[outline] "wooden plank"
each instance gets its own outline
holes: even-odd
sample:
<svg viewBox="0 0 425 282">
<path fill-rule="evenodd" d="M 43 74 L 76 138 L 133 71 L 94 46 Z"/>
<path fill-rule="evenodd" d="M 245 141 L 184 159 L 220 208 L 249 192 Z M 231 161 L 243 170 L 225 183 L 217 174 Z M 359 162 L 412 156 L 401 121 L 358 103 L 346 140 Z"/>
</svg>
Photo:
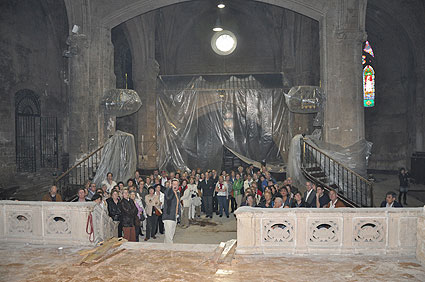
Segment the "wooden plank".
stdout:
<svg viewBox="0 0 425 282">
<path fill-rule="evenodd" d="M 92 250 L 94 251 L 87 251 L 85 257 L 81 260 L 79 264 L 81 265 L 86 263 L 90 263 L 94 261 L 98 260 L 104 256 L 112 249 L 119 247 L 122 243 L 127 242 L 127 240 L 122 238 L 111 238 L 111 239 L 105 242 L 100 246 L 97 247 Z"/>
</svg>

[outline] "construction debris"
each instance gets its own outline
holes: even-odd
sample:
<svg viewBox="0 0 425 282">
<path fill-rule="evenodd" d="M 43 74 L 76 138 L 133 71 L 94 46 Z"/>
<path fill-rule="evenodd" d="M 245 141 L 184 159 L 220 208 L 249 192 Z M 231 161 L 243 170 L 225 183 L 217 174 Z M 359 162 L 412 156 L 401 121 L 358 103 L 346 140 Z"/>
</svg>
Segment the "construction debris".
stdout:
<svg viewBox="0 0 425 282">
<path fill-rule="evenodd" d="M 127 241 L 126 239 L 114 237 L 106 241 L 100 242 L 97 247 L 87 250 L 80 251 L 79 254 L 84 257 L 79 263 L 79 265 L 86 265 L 91 266 L 97 264 L 106 260 L 124 251 L 126 249 L 121 249 L 117 250 L 117 248 Z"/>
<path fill-rule="evenodd" d="M 220 256 L 218 260 L 218 263 L 229 262 L 233 259 L 234 254 L 236 250 L 237 240 L 235 239 L 231 239 L 233 240 L 230 240 L 225 243 L 225 247 Z"/>
<path fill-rule="evenodd" d="M 234 255 L 236 250 L 237 240 L 233 239 L 226 242 L 221 242 L 219 246 L 215 249 L 214 253 L 207 259 L 205 261 L 201 262 L 201 264 L 209 262 L 211 262 L 215 264 L 227 263 L 231 263 L 231 262 L 234 257 Z"/>
</svg>

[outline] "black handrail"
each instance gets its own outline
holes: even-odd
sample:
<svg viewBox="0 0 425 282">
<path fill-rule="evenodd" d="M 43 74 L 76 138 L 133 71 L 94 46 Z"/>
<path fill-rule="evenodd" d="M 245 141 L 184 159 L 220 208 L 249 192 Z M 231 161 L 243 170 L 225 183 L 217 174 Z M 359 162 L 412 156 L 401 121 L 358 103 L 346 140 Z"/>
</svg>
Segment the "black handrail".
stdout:
<svg viewBox="0 0 425 282">
<path fill-rule="evenodd" d="M 302 138 L 301 141 L 301 168 L 308 178 L 318 183 L 325 188 L 325 190 L 335 189 L 338 193 L 338 197 L 342 199 L 345 202 L 352 206 L 373 207 L 373 183 L 369 181 L 360 175 L 336 160 L 318 148 L 312 145 Z M 313 171 L 319 175 L 322 174 L 321 177 L 314 176 Z"/>
<path fill-rule="evenodd" d="M 85 157 L 80 161 L 55 179 L 55 184 L 57 187 L 59 192 L 66 201 L 75 195 L 76 191 L 81 187 L 82 187 L 86 184 L 88 180 L 92 179 L 95 175 L 98 168 L 99 163 L 100 163 L 103 146 L 102 146 L 97 149 Z"/>
</svg>

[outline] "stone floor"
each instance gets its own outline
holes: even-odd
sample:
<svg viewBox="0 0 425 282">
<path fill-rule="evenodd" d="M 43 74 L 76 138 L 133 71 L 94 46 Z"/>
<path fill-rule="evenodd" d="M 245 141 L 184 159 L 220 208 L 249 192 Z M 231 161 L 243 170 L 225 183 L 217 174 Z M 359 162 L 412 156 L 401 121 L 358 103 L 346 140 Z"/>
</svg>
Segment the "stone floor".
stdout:
<svg viewBox="0 0 425 282">
<path fill-rule="evenodd" d="M 221 242 L 227 241 L 231 239 L 236 239 L 237 233 L 236 235 L 237 223 L 236 218 L 232 213 L 229 218 L 224 217 L 220 218 L 220 217 L 214 215 L 213 219 L 205 219 L 203 215 L 201 219 L 194 221 L 188 228 L 184 229 L 178 226 L 176 229 L 176 232 L 174 240 L 175 243 L 196 244 L 218 244 Z M 150 240 L 147 242 L 163 242 L 164 235 L 159 235 L 156 240 Z"/>
<path fill-rule="evenodd" d="M 302 257 L 273 257 L 243 256 L 237 255 L 232 261 L 225 264 L 214 263 L 210 244 L 205 247 L 185 244 L 174 244 L 182 250 L 163 250 L 147 249 L 142 247 L 156 244 L 144 243 L 138 243 L 140 248 L 129 247 L 123 252 L 99 264 L 90 266 L 80 266 L 76 265 L 82 257 L 76 252 L 82 248 L 66 247 L 59 251 L 58 246 L 27 245 L 7 243 L 0 243 L 0 281 L 7 281 L 165 281 L 369 281 L 425 281 L 425 268 L 419 264 L 414 258 L 405 258 L 401 259 L 381 257 L 344 257 L 340 256 L 331 258 L 319 256 L 310 258 Z"/>
</svg>

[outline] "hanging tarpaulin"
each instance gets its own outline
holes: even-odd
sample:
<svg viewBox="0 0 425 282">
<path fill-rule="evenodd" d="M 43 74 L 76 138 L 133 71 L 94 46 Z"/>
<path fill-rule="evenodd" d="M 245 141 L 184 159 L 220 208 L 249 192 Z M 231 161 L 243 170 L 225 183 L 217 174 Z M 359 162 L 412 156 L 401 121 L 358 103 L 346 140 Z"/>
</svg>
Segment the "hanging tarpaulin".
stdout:
<svg viewBox="0 0 425 282">
<path fill-rule="evenodd" d="M 159 82 L 157 101 L 158 158 L 159 168 L 167 170 L 180 169 L 189 170 L 194 168 L 209 169 L 221 169 L 223 158 L 223 149 L 225 145 L 236 153 L 249 159 L 282 167 L 284 162 L 282 156 L 289 146 L 291 137 L 288 121 L 289 112 L 285 102 L 282 86 L 282 78 L 246 76 L 223 76 L 173 77 L 162 77 Z"/>
<path fill-rule="evenodd" d="M 137 165 L 134 136 L 128 133 L 120 131 L 116 131 L 114 135 L 106 141 L 102 153 L 102 157 L 93 182 L 99 187 L 101 186 L 101 182 L 106 179 L 107 172 L 112 172 L 114 176 L 114 180 L 117 182 L 121 181 L 126 183 L 127 180 L 133 176 Z"/>
<path fill-rule="evenodd" d="M 134 113 L 138 111 L 142 104 L 141 100 L 137 92 L 133 90 L 129 89 L 109 89 L 105 94 L 103 98 L 102 103 L 105 109 L 105 113 L 112 116 L 121 117 L 129 115 Z"/>
<path fill-rule="evenodd" d="M 285 93 L 286 103 L 290 111 L 296 113 L 306 113 L 304 114 L 312 113 L 316 113 L 321 111 L 322 107 L 323 95 L 320 87 L 314 86 L 297 86 L 291 88 L 287 95 Z"/>
<path fill-rule="evenodd" d="M 251 165 L 256 168 L 261 169 L 262 165 L 262 163 L 248 158 L 238 153 L 230 148 L 226 146 L 225 146 L 227 149 L 237 157 L 247 164 Z M 285 172 L 285 166 L 281 165 L 275 165 L 268 163 L 266 163 L 266 167 L 269 172 L 277 173 L 281 173 Z"/>
</svg>

